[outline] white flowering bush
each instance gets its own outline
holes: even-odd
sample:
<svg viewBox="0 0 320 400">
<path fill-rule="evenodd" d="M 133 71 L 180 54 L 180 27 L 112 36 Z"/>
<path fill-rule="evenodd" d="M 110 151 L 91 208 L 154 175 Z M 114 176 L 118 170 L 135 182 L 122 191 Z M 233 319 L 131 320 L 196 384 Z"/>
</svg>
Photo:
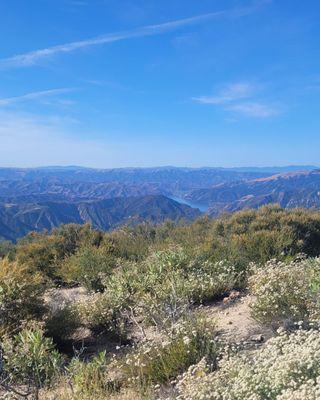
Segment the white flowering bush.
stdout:
<svg viewBox="0 0 320 400">
<path fill-rule="evenodd" d="M 213 325 L 203 318 L 198 318 L 180 322 L 172 327 L 172 331 L 166 335 L 160 340 L 151 340 L 141 343 L 118 362 L 118 367 L 121 371 L 127 383 L 145 387 L 151 384 L 160 384 L 169 383 L 186 370 L 191 365 L 196 363 L 204 357 L 205 357 L 214 369 L 219 351 L 219 344 L 214 336 L 214 330 Z"/>
<path fill-rule="evenodd" d="M 197 304 L 200 304 L 206 301 L 214 299 L 234 289 L 238 284 L 241 279 L 241 274 L 238 273 L 233 265 L 224 260 L 214 262 L 207 260 L 200 262 L 196 260 L 189 264 L 188 268 L 185 274 L 185 279 L 189 294 L 192 301 Z"/>
<path fill-rule="evenodd" d="M 201 304 L 206 301 L 216 298 L 230 291 L 235 287 L 238 276 L 234 268 L 224 261 L 218 262 L 212 262 L 207 261 L 200 263 L 189 263 L 182 269 L 162 270 L 159 277 L 153 272 L 152 280 L 147 273 L 146 278 L 149 280 L 138 300 L 137 305 L 139 309 L 139 314 L 143 315 L 145 321 L 160 328 L 164 328 L 169 324 L 177 322 L 187 311 L 191 305 L 197 304 Z"/>
<path fill-rule="evenodd" d="M 258 321 L 277 327 L 283 324 L 290 326 L 295 322 L 301 321 L 306 324 L 318 319 L 319 315 L 320 285 L 320 259 L 307 259 L 286 263 L 273 260 L 269 262 L 263 267 L 253 266 L 253 273 L 249 279 L 249 287 L 256 300 L 251 304 L 252 314 Z"/>
<path fill-rule="evenodd" d="M 287 400 L 291 399 L 302 400 L 314 400 L 319 398 L 320 382 L 320 331 L 312 330 L 308 331 L 299 330 L 291 334 L 281 331 L 278 336 L 269 340 L 265 346 L 251 354 L 239 354 L 225 357 L 220 362 L 217 372 L 208 373 L 207 361 L 203 358 L 199 364 L 190 368 L 183 376 L 177 385 L 179 400 Z"/>
<path fill-rule="evenodd" d="M 141 282 L 141 288 L 143 292 L 154 294 L 159 291 L 166 292 L 170 292 L 172 287 L 176 287 L 180 295 L 189 299 L 194 303 L 202 303 L 203 301 L 210 300 L 233 289 L 238 281 L 239 277 L 234 267 L 225 261 L 214 262 L 195 258 L 189 255 L 186 250 L 179 248 L 175 248 L 167 250 L 153 253 L 143 264 L 139 266 L 139 278 Z"/>
<path fill-rule="evenodd" d="M 289 389 L 285 390 L 283 394 L 278 396 L 276 400 L 318 400 L 320 397 L 320 380 L 319 376 L 316 380 L 316 384 L 313 380 L 310 380 L 304 384 L 303 384 L 297 389 Z"/>
<path fill-rule="evenodd" d="M 184 315 L 191 305 L 200 304 L 204 302 L 218 297 L 230 291 L 237 285 L 238 279 L 238 275 L 234 267 L 225 261 L 215 262 L 204 260 L 191 259 L 185 250 L 179 248 L 155 253 L 148 258 L 145 262 L 140 276 L 141 282 L 141 291 L 138 293 L 137 304 L 138 313 L 143 316 L 146 323 L 151 323 L 159 328 L 163 328 L 170 324 L 175 323 Z"/>
</svg>

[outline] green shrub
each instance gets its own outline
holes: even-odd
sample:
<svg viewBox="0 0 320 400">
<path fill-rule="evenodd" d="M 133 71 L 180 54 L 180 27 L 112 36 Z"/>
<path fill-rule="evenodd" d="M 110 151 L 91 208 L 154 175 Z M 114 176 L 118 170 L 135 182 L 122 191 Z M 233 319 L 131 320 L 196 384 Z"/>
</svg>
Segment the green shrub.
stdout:
<svg viewBox="0 0 320 400">
<path fill-rule="evenodd" d="M 234 268 L 224 261 L 218 262 L 211 262 L 207 260 L 196 259 L 192 260 L 188 254 L 182 249 L 169 249 L 169 250 L 158 252 L 152 255 L 144 262 L 140 279 L 142 287 L 137 300 L 137 305 L 140 310 L 139 314 L 143 316 L 146 321 L 150 322 L 159 327 L 163 327 L 168 323 L 170 324 L 176 322 L 185 312 L 189 308 L 194 304 L 201 304 L 206 301 L 212 300 L 221 296 L 234 288 L 239 283 L 239 277 Z"/>
<path fill-rule="evenodd" d="M 77 307 L 81 320 L 92 329 L 95 331 L 103 331 L 111 335 L 120 339 L 125 339 L 127 335 L 128 323 L 128 316 L 135 304 L 134 296 L 138 289 L 139 281 L 135 276 L 136 271 L 132 264 L 128 264 L 123 267 L 121 271 L 118 271 L 111 276 L 106 278 L 103 284 L 105 288 L 104 293 L 94 293 L 87 299 L 79 304 Z"/>
<path fill-rule="evenodd" d="M 154 244 L 157 230 L 157 227 L 147 222 L 134 226 L 126 226 L 114 231 L 106 233 L 101 244 L 102 247 L 106 247 L 108 250 L 114 257 L 123 259 L 129 261 L 141 261 L 148 255 L 149 247 Z"/>
<path fill-rule="evenodd" d="M 102 395 L 106 395 L 110 392 L 117 390 L 118 386 L 109 380 L 108 375 L 108 365 L 105 352 L 101 352 L 89 361 L 82 361 L 78 358 L 73 358 L 67 369 L 69 380 L 75 395 L 80 395 L 86 398 Z"/>
<path fill-rule="evenodd" d="M 24 238 L 19 241 L 16 247 L 16 258 L 20 264 L 25 265 L 31 270 L 42 273 L 46 278 L 53 279 L 59 279 L 59 266 L 66 258 L 72 256 L 81 246 L 99 246 L 102 239 L 102 234 L 98 231 L 93 230 L 88 224 L 84 225 L 67 224 L 53 230 L 51 234 L 47 233 L 38 233 L 32 232 Z"/>
<path fill-rule="evenodd" d="M 57 310 L 53 311 L 47 313 L 45 321 L 45 330 L 46 336 L 52 338 L 53 342 L 58 345 L 61 345 L 71 340 L 72 339 L 72 335 L 77 329 L 81 327 L 81 320 L 76 306 L 68 304 Z"/>
<path fill-rule="evenodd" d="M 4 337 L 2 341 L 3 363 L 4 374 L 10 384 L 31 385 L 35 391 L 45 386 L 49 386 L 52 384 L 59 373 L 62 365 L 62 358 L 55 348 L 51 339 L 45 337 L 42 330 L 37 327 L 32 329 L 25 329 L 13 337 Z"/>
<path fill-rule="evenodd" d="M 197 304 L 216 299 L 231 291 L 232 289 L 241 287 L 243 283 L 242 273 L 237 271 L 235 267 L 229 261 L 223 260 L 219 261 L 199 260 L 196 259 L 190 263 L 185 278 L 187 282 L 187 286 L 190 285 L 191 300 Z"/>
<path fill-rule="evenodd" d="M 14 244 L 12 242 L 6 241 L 2 241 L 0 238 L 0 258 L 8 257 L 11 261 L 14 258 L 15 248 Z"/>
<path fill-rule="evenodd" d="M 229 216 L 223 216 L 213 223 L 213 227 L 211 239 L 212 252 L 214 256 L 222 259 L 226 258 L 243 268 L 247 266 L 249 262 L 264 263 L 273 258 L 282 259 L 295 256 L 300 253 L 304 253 L 310 256 L 315 256 L 320 255 L 320 213 L 309 210 L 301 209 L 289 210 L 285 210 L 277 206 L 266 206 L 256 210 L 245 210 Z"/>
<path fill-rule="evenodd" d="M 59 261 L 61 261 L 61 255 L 59 255 L 59 248 L 61 245 L 60 240 L 61 239 L 53 235 L 32 233 L 18 243 L 17 248 L 16 258 L 19 263 L 26 266 L 30 270 L 32 270 L 37 273 L 41 273 L 44 277 L 52 279 L 57 277 L 56 267 Z"/>
<path fill-rule="evenodd" d="M 226 261 L 214 262 L 191 255 L 181 248 L 174 248 L 152 254 L 140 267 L 141 274 L 143 278 L 143 291 L 149 293 L 153 296 L 161 295 L 161 292 L 170 294 L 171 290 L 176 291 L 179 296 L 188 298 L 191 303 L 201 304 L 201 303 L 221 296 L 235 287 L 240 281 L 240 277 L 235 270 L 235 268 Z"/>
<path fill-rule="evenodd" d="M 102 282 L 105 288 L 103 293 L 92 295 L 90 300 L 83 303 L 79 308 L 82 318 L 93 328 L 103 329 L 119 335 L 124 335 L 130 322 L 135 322 L 135 318 L 156 326 L 160 329 L 165 329 L 173 323 L 177 322 L 193 304 L 200 304 L 205 301 L 211 300 L 223 295 L 234 288 L 239 281 L 239 277 L 234 268 L 225 262 L 214 262 L 198 260 L 191 261 L 189 256 L 184 250 L 175 248 L 164 251 L 152 253 L 143 263 L 125 263 Z"/>
<path fill-rule="evenodd" d="M 104 247 L 85 246 L 79 248 L 77 252 L 65 260 L 61 265 L 59 269 L 59 274 L 65 282 L 71 283 L 75 282 L 85 286 L 88 290 L 99 291 L 103 289 L 102 281 L 105 277 L 105 276 L 110 274 L 116 264 L 116 260 L 108 253 Z"/>
</svg>

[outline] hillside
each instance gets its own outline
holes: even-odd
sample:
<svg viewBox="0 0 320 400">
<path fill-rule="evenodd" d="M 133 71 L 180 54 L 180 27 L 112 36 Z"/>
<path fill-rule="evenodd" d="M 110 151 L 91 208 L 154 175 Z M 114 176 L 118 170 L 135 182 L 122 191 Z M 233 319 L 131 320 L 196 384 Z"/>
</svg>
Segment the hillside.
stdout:
<svg viewBox="0 0 320 400">
<path fill-rule="evenodd" d="M 319 398 L 320 360 L 320 286 L 320 213 L 309 210 L 284 210 L 274 205 L 254 210 L 243 211 L 215 219 L 204 219 L 189 223 L 154 226 L 150 224 L 137 225 L 106 232 L 97 231 L 86 225 L 68 224 L 48 232 L 29 235 L 16 243 L 0 243 L 0 330 L 1 348 L 0 399 L 54 400 L 246 400 L 315 400 Z M 127 209 L 127 213 L 153 205 L 170 208 L 174 206 L 170 200 L 157 197 L 131 200 L 126 207 L 123 199 L 102 201 L 105 210 L 112 206 Z M 94 219 L 90 204 L 83 209 L 78 208 L 78 214 L 85 211 Z"/>
<path fill-rule="evenodd" d="M 192 201 L 209 206 L 209 215 L 215 216 L 223 212 L 234 212 L 246 208 L 257 208 L 267 204 L 275 203 L 284 208 L 295 208 L 299 207 L 314 208 L 320 208 L 320 170 L 315 170 L 311 171 L 301 171 L 282 174 L 278 174 L 264 178 L 240 182 L 220 184 L 208 189 L 195 190 L 189 193 L 186 198 Z"/>
<path fill-rule="evenodd" d="M 277 169 L 271 171 L 262 169 L 252 171 L 244 169 L 204 168 L 195 168 L 169 167 L 141 168 L 96 169 L 91 168 L 73 167 L 22 168 L 0 168 L 0 181 L 48 182 L 71 183 L 79 182 L 102 183 L 112 182 L 136 184 L 153 183 L 176 186 L 185 189 L 199 187 L 206 187 L 219 183 L 245 179 L 252 179 L 269 176 L 278 171 Z M 291 167 L 287 167 L 286 171 L 291 170 Z"/>
<path fill-rule="evenodd" d="M 157 223 L 169 219 L 176 221 L 180 219 L 192 220 L 201 214 L 198 209 L 213 217 L 225 212 L 233 212 L 247 208 L 257 208 L 267 204 L 275 203 L 284 208 L 304 207 L 309 208 L 320 208 L 320 170 L 307 170 L 297 171 L 295 167 L 287 167 L 286 172 L 271 174 L 277 169 L 235 169 L 201 168 L 197 169 L 168 167 L 164 168 L 146 168 L 102 170 L 74 167 L 65 168 L 52 167 L 33 169 L 12 169 L 0 168 L 0 237 L 11 240 L 15 240 L 33 230 L 51 229 L 62 224 L 89 222 L 98 229 L 107 230 L 123 224 L 141 222 L 145 220 Z"/>
<path fill-rule="evenodd" d="M 191 190 L 202 188 L 209 188 L 217 184 L 234 182 L 271 176 L 269 172 L 259 171 L 242 171 L 213 168 L 201 168 L 197 169 L 168 167 L 156 168 L 129 168 L 105 170 L 75 167 L 49 167 L 47 168 L 21 169 L 0 168 L 0 202 L 27 203 L 47 201 L 61 201 L 76 202 L 90 200 L 100 200 L 118 197 L 135 197 L 149 195 L 160 195 L 181 197 Z"/>
<path fill-rule="evenodd" d="M 100 200 L 121 197 L 136 197 L 148 195 L 154 195 L 165 194 L 169 191 L 165 189 L 161 190 L 160 184 L 154 183 L 147 183 L 135 184 L 130 182 L 126 183 L 114 182 L 103 182 L 99 183 L 93 182 L 75 182 L 67 183 L 63 182 L 58 179 L 47 179 L 44 178 L 39 181 L 19 180 L 0 180 L 0 202 L 26 202 L 49 201 L 66 201 L 71 202 L 91 200 Z"/>
<path fill-rule="evenodd" d="M 63 224 L 74 223 L 80 224 L 89 222 L 95 228 L 103 230 L 108 230 L 122 224 L 135 224 L 140 222 L 149 221 L 153 223 L 159 223 L 169 219 L 176 221 L 181 219 L 192 220 L 201 215 L 200 211 L 185 205 L 180 204 L 162 195 L 156 196 L 151 196 L 123 198 L 114 198 L 109 200 L 81 202 L 51 202 L 23 203 L 17 204 L 11 203 L 0 204 L 0 238 L 8 240 L 15 240 L 33 230 L 37 231 L 50 230 Z"/>
</svg>

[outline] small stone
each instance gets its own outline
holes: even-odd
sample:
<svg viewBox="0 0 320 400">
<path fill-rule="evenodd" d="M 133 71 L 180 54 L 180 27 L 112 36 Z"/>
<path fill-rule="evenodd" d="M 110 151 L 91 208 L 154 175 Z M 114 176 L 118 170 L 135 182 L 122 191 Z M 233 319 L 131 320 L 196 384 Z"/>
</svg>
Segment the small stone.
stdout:
<svg viewBox="0 0 320 400">
<path fill-rule="evenodd" d="M 238 291 L 233 291 L 235 290 L 231 291 L 230 296 L 229 294 L 229 299 L 233 300 L 239 298 L 240 296 L 240 292 Z"/>
<path fill-rule="evenodd" d="M 240 292 L 238 291 L 232 290 L 229 295 L 228 297 L 223 298 L 223 304 L 227 304 L 233 302 L 240 297 Z"/>
<path fill-rule="evenodd" d="M 257 334 L 259 335 L 255 335 L 251 336 L 250 340 L 253 342 L 258 343 L 262 343 L 264 340 L 264 336 L 261 334 Z"/>
</svg>

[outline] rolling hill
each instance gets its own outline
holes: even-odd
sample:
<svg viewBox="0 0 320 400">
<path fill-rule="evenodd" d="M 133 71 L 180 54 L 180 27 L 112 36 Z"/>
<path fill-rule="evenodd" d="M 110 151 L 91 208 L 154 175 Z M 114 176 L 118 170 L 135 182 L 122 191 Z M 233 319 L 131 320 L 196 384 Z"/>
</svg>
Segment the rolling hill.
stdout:
<svg viewBox="0 0 320 400">
<path fill-rule="evenodd" d="M 77 202 L 79 203 L 62 202 L 16 203 L 6 203 L 0 204 L 0 238 L 14 241 L 32 231 L 38 231 L 49 230 L 62 224 L 73 223 L 81 224 L 89 222 L 95 229 L 108 230 L 123 224 L 134 224 L 149 221 L 153 223 L 158 223 L 163 222 L 168 219 L 176 221 L 181 219 L 192 220 L 201 215 L 200 211 L 179 203 L 164 196 L 150 196 L 126 198 L 116 198 L 99 201 Z"/>
<path fill-rule="evenodd" d="M 212 188 L 192 191 L 185 197 L 190 200 L 202 204 L 209 206 L 209 215 L 216 216 L 224 212 L 234 212 L 246 208 L 257 208 L 263 205 L 274 203 L 278 204 L 284 208 L 295 208 L 299 207 L 312 208 L 320 208 L 320 170 L 315 170 L 311 171 L 300 171 L 274 175 L 269 177 L 241 182 L 229 183 L 218 185 Z"/>
<path fill-rule="evenodd" d="M 11 240 L 15 240 L 33 230 L 40 231 L 45 229 L 49 230 L 64 223 L 91 223 L 95 228 L 106 230 L 125 224 L 132 224 L 145 221 L 158 223 L 170 218 L 175 221 L 182 219 L 192 220 L 201 214 L 198 207 L 213 218 L 224 212 L 233 212 L 246 208 L 257 208 L 265 204 L 276 203 L 285 208 L 305 207 L 310 208 L 320 208 L 320 170 L 307 168 L 301 171 L 298 167 L 266 168 L 236 168 L 232 169 L 214 168 L 180 168 L 172 167 L 150 168 L 131 168 L 104 170 L 76 167 L 49 167 L 29 169 L 0 168 L 0 238 Z"/>
</svg>

